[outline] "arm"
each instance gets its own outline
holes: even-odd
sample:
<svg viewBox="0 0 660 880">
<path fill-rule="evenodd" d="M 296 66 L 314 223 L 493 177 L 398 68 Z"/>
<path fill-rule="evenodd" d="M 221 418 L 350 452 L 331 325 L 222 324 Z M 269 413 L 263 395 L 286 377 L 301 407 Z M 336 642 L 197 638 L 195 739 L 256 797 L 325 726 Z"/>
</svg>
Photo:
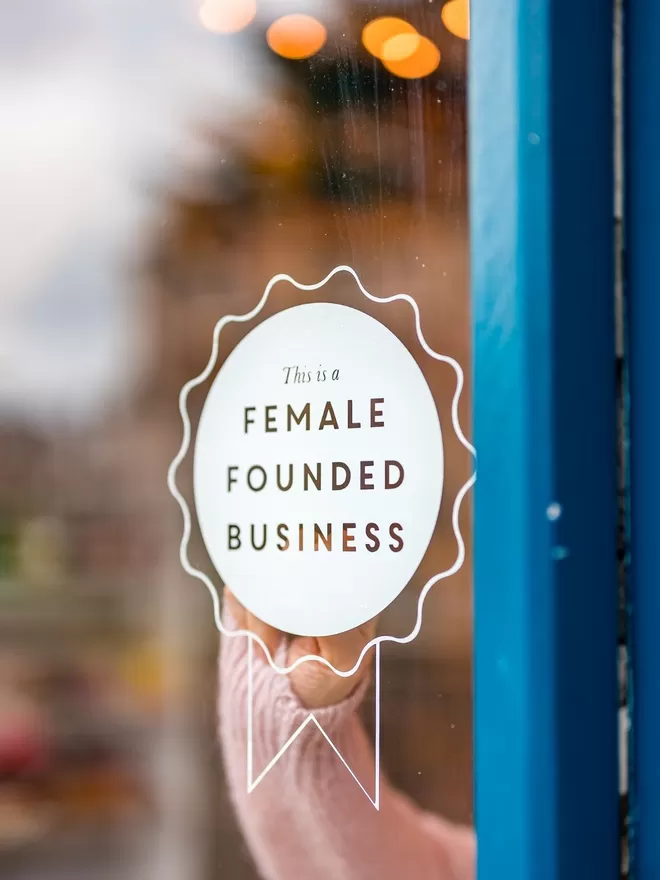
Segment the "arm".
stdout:
<svg viewBox="0 0 660 880">
<path fill-rule="evenodd" d="M 247 638 L 223 638 L 221 655 L 220 726 L 227 776 L 239 821 L 264 880 L 338 880 L 397 880 L 409 877 L 419 880 L 473 880 L 475 873 L 475 847 L 473 833 L 426 814 L 382 779 L 380 811 L 376 811 L 316 727 L 310 723 L 250 795 L 246 791 Z M 291 690 L 289 677 L 275 674 L 257 649 L 254 667 L 254 771 L 257 776 L 310 713 Z M 314 715 L 368 791 L 373 791 L 373 751 L 356 713 L 365 685 L 338 705 L 314 710 Z"/>
</svg>

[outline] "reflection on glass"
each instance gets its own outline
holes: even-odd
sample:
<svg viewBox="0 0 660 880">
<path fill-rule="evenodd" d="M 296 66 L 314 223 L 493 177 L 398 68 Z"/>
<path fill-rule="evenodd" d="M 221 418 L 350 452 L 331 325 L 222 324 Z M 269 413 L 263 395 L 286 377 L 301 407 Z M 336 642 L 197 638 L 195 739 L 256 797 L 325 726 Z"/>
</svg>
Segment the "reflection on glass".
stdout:
<svg viewBox="0 0 660 880">
<path fill-rule="evenodd" d="M 0 272 L 0 382 L 0 866 L 8 880 L 81 876 L 134 878 L 381 877 L 392 869 L 390 842 L 422 840 L 432 877 L 443 852 L 469 877 L 469 835 L 447 849 L 427 837 L 412 810 L 393 829 L 390 808 L 376 812 L 328 745 L 313 729 L 248 798 L 242 785 L 243 707 L 241 656 L 227 649 L 221 668 L 225 774 L 216 735 L 217 635 L 207 592 L 180 569 L 181 516 L 166 488 L 166 470 L 181 441 L 178 390 L 207 363 L 213 326 L 220 316 L 252 309 L 270 278 L 281 271 L 309 284 L 347 263 L 374 294 L 409 293 L 418 302 L 428 343 L 469 370 L 465 124 L 467 1 L 411 3 L 225 2 L 218 0 L 102 0 L 95 4 L 58 0 L 47 5 L 26 2 L 0 12 L 3 148 L 0 217 L 7 246 Z M 470 825 L 472 818 L 470 543 L 462 572 L 436 586 L 426 602 L 423 629 L 412 644 L 383 646 L 382 685 L 383 800 L 399 789 L 436 817 Z M 449 429 L 454 374 L 424 361 L 407 306 L 366 309 L 352 286 L 338 279 L 327 290 L 333 302 L 363 308 L 394 331 L 423 369 L 439 412 L 445 445 L 444 499 L 431 547 L 410 585 L 378 621 L 378 632 L 410 633 L 423 583 L 456 558 L 450 503 L 471 472 L 471 459 Z M 318 676 L 306 665 L 292 681 L 266 679 L 268 700 L 297 698 L 317 712 L 367 790 L 373 792 L 374 690 L 366 665 L 356 681 Z M 254 764 L 271 759 L 293 721 L 286 713 L 269 717 Z M 338 663 L 349 663 L 376 623 L 330 647 Z M 283 288 L 265 311 L 265 316 L 306 299 Z M 297 638 L 289 646 L 289 658 L 330 648 Z M 229 327 L 221 360 L 250 328 Z M 214 571 L 195 532 L 190 558 Z M 194 424 L 207 388 L 190 400 Z M 460 420 L 469 424 L 469 400 L 463 395 Z M 462 532 L 470 538 L 469 509 L 462 510 Z M 191 471 L 182 470 L 182 489 L 191 490 Z M 432 818 L 435 837 L 447 828 Z M 327 795 L 336 784 L 346 796 Z"/>
</svg>

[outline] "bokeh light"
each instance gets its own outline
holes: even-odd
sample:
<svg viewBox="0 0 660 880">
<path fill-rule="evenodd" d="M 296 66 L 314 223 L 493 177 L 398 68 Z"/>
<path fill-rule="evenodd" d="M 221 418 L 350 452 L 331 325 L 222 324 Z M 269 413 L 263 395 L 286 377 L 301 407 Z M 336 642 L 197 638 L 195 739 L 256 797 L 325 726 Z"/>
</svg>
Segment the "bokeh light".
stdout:
<svg viewBox="0 0 660 880">
<path fill-rule="evenodd" d="M 470 17 L 469 0 L 451 0 L 442 7 L 441 15 L 443 23 L 447 30 L 454 35 L 464 40 L 468 40 L 470 36 Z"/>
<path fill-rule="evenodd" d="M 282 17 L 273 22 L 267 32 L 267 42 L 271 49 L 282 57 L 295 60 L 305 59 L 317 53 L 324 45 L 327 39 L 327 31 L 323 24 L 311 16 L 300 14 L 291 14 Z"/>
<path fill-rule="evenodd" d="M 416 35 L 417 31 L 411 24 L 400 18 L 383 16 L 373 20 L 364 27 L 362 34 L 362 42 L 369 53 L 378 58 L 382 58 L 382 53 L 385 43 L 400 35 Z"/>
<path fill-rule="evenodd" d="M 239 32 L 248 26 L 254 19 L 257 11 L 256 0 L 206 0 L 200 8 L 199 15 L 200 20 L 204 27 L 214 33 L 223 33 L 227 34 Z"/>
<path fill-rule="evenodd" d="M 391 60 L 383 59 L 384 66 L 393 74 L 401 78 L 410 79 L 421 78 L 427 76 L 437 69 L 441 59 L 440 51 L 432 41 L 424 37 L 420 37 L 417 49 L 410 55 L 399 60 Z"/>
<path fill-rule="evenodd" d="M 399 34 L 387 40 L 382 47 L 381 58 L 384 62 L 395 62 L 402 61 L 410 57 L 418 50 L 422 37 L 417 33 L 407 33 L 403 34 Z"/>
</svg>

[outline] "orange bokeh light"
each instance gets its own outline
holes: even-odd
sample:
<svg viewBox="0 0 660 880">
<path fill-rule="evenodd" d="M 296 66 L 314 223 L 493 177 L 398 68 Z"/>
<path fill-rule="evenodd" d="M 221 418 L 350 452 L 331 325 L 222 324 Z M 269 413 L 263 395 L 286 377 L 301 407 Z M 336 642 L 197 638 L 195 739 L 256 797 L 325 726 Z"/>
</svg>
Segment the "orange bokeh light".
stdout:
<svg viewBox="0 0 660 880">
<path fill-rule="evenodd" d="M 300 14 L 292 14 L 281 17 L 271 24 L 267 32 L 267 41 L 270 48 L 282 57 L 295 60 L 305 59 L 317 53 L 324 45 L 327 39 L 327 31 L 323 24 L 311 16 Z"/>
<path fill-rule="evenodd" d="M 257 11 L 256 0 L 205 0 L 199 11 L 199 18 L 204 27 L 214 33 L 235 33 L 247 27 L 253 20 Z"/>
<path fill-rule="evenodd" d="M 395 62 L 402 61 L 412 56 L 419 48 L 422 37 L 417 33 L 407 33 L 405 34 L 399 34 L 387 40 L 384 44 L 381 51 L 381 59 L 385 62 Z"/>
<path fill-rule="evenodd" d="M 393 74 L 401 78 L 410 79 L 422 78 L 430 74 L 437 69 L 441 59 L 441 55 L 439 50 L 432 41 L 424 37 L 420 37 L 417 49 L 411 54 L 399 60 L 383 60 L 385 67 Z"/>
<path fill-rule="evenodd" d="M 443 23 L 447 30 L 454 35 L 464 40 L 468 40 L 470 36 L 470 15 L 469 0 L 451 0 L 442 7 L 441 15 Z"/>
<path fill-rule="evenodd" d="M 417 31 L 411 24 L 400 18 L 383 16 L 373 20 L 364 27 L 362 34 L 362 42 L 369 53 L 378 58 L 382 58 L 383 46 L 393 38 L 405 34 L 416 35 Z"/>
</svg>

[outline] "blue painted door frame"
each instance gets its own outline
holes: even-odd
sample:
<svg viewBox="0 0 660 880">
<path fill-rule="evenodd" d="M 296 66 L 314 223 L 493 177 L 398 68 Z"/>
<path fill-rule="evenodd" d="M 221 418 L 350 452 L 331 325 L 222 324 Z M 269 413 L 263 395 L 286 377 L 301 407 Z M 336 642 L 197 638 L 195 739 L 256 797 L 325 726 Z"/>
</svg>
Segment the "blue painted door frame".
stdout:
<svg viewBox="0 0 660 880">
<path fill-rule="evenodd" d="M 631 420 L 630 462 L 631 466 L 631 583 L 630 622 L 632 654 L 632 753 L 634 760 L 631 794 L 631 857 L 635 880 L 655 880 L 660 877 L 660 520 L 657 513 L 660 494 L 660 85 L 660 4 L 655 0 L 633 0 L 626 8 L 626 241 L 628 280 Z"/>
<path fill-rule="evenodd" d="M 470 91 L 471 228 L 474 348 L 474 431 L 479 463 L 475 500 L 475 624 L 476 812 L 479 880 L 616 880 L 619 870 L 619 817 L 617 760 L 617 693 L 616 396 L 613 262 L 612 3 L 599 0 L 471 0 Z"/>
</svg>

